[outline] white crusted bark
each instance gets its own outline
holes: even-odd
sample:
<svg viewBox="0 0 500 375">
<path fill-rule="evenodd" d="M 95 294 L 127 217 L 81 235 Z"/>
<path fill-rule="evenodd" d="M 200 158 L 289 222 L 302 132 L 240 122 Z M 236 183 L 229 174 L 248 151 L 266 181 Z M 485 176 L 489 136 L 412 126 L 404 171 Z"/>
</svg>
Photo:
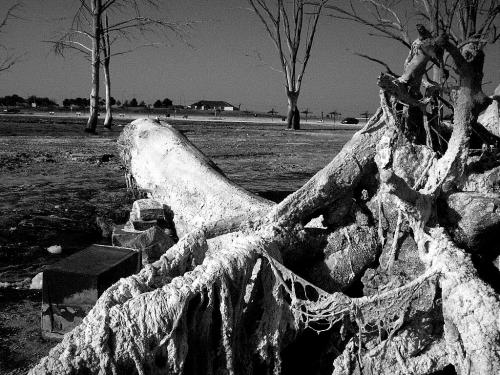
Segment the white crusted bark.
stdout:
<svg viewBox="0 0 500 375">
<path fill-rule="evenodd" d="M 150 197 L 164 204 L 173 214 L 173 220 L 179 237 L 208 224 L 224 221 L 232 221 L 234 226 L 253 217 L 258 217 L 268 211 L 273 203 L 251 193 L 227 179 L 211 160 L 204 155 L 179 132 L 168 124 L 140 118 L 125 128 L 118 141 L 123 158 L 138 187 L 147 191 Z"/>
</svg>

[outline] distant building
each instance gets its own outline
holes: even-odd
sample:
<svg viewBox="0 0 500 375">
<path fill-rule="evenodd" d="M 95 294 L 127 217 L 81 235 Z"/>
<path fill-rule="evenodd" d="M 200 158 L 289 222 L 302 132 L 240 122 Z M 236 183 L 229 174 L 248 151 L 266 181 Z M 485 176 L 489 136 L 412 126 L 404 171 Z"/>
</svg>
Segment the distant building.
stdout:
<svg viewBox="0 0 500 375">
<path fill-rule="evenodd" d="M 204 110 L 212 110 L 229 111 L 238 110 L 238 107 L 236 107 L 227 102 L 223 101 L 217 101 L 201 100 L 197 102 L 190 105 L 189 108 L 193 109 Z"/>
</svg>

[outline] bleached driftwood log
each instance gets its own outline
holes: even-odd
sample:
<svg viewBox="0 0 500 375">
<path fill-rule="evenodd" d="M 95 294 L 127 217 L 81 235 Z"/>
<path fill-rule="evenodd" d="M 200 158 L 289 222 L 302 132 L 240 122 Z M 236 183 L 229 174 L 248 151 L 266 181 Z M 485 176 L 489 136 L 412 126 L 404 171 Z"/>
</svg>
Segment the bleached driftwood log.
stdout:
<svg viewBox="0 0 500 375">
<path fill-rule="evenodd" d="M 228 230 L 237 228 L 240 223 L 262 215 L 272 206 L 271 202 L 245 190 L 226 178 L 220 169 L 191 143 L 176 129 L 165 123 L 161 127 L 157 122 L 150 120 L 136 120 L 125 128 L 119 140 L 120 152 L 128 171 L 133 177 L 135 184 L 156 200 L 162 202 L 171 213 L 178 236 L 181 237 L 195 229 L 212 224 L 225 222 L 229 226 Z"/>
</svg>

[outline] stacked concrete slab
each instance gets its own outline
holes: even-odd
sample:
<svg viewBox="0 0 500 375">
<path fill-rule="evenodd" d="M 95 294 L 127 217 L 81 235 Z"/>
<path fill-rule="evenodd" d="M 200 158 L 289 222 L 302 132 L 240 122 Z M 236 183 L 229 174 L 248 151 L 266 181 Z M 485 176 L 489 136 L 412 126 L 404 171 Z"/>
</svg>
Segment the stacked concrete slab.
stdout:
<svg viewBox="0 0 500 375">
<path fill-rule="evenodd" d="M 140 199 L 133 203 L 132 208 L 128 222 L 123 226 L 116 226 L 113 232 L 112 239 L 112 245 L 134 249 L 140 251 L 141 261 L 143 265 L 151 263 L 155 261 L 169 248 L 175 243 L 176 239 L 173 230 L 169 226 L 167 222 L 162 204 L 152 199 Z"/>
</svg>

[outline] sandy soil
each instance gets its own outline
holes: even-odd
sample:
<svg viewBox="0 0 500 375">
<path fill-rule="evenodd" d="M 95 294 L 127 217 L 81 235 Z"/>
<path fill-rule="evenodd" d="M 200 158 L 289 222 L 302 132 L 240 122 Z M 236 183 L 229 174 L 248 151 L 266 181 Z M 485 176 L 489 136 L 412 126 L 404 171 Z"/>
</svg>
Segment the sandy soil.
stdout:
<svg viewBox="0 0 500 375">
<path fill-rule="evenodd" d="M 118 224 L 127 220 L 132 199 L 127 193 L 115 141 L 126 120 L 120 118 L 112 131 L 102 131 L 97 135 L 88 135 L 83 132 L 84 119 L 58 116 L 45 117 L 0 115 L 0 243 L 0 373 L 23 374 L 57 342 L 44 340 L 40 335 L 40 322 L 41 292 L 28 289 L 31 278 L 48 265 L 93 243 L 110 243 L 102 235 L 97 219 L 109 219 Z M 335 127 L 309 122 L 300 132 L 285 131 L 281 122 L 265 124 L 236 122 L 195 121 L 168 119 L 217 164 L 233 180 L 248 189 L 273 200 L 277 201 L 298 188 L 323 166 L 327 164 L 358 127 Z M 47 246 L 62 245 L 62 255 L 53 255 L 47 252 Z"/>
</svg>

